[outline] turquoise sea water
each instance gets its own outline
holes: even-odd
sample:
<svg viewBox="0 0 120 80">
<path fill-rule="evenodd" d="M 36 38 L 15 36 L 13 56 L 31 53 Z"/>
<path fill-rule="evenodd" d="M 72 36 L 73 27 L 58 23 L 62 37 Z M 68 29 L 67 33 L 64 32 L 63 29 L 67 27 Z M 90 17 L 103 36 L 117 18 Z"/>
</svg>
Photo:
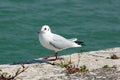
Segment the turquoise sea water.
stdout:
<svg viewBox="0 0 120 80">
<path fill-rule="evenodd" d="M 86 51 L 98 50 L 117 47 L 120 47 L 120 0 L 46 0 L 48 1 L 42 0 L 0 0 L 0 64 L 10 63 L 15 62 L 30 60 L 32 60 L 40 57 L 44 57 L 50 55 L 51 55 L 55 52 L 46 49 L 41 46 L 38 39 L 38 32 L 42 25 L 46 24 L 50 26 L 53 32 L 63 36 L 67 38 L 72 38 L 76 37 L 80 40 L 84 41 L 86 45 L 87 46 L 85 46 L 81 48 L 68 49 L 63 51 L 61 51 L 59 55 L 63 55 L 68 54 L 75 52 Z"/>
</svg>

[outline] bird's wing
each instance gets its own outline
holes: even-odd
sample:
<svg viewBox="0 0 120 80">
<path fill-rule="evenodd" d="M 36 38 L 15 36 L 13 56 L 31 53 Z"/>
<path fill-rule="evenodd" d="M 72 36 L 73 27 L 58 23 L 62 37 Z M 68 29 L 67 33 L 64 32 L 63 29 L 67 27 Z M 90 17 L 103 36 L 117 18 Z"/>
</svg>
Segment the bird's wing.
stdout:
<svg viewBox="0 0 120 80">
<path fill-rule="evenodd" d="M 72 47 L 73 43 L 72 41 L 68 40 L 65 38 L 59 35 L 53 34 L 52 40 L 48 43 L 51 43 L 49 44 L 58 49 L 64 49 Z"/>
</svg>

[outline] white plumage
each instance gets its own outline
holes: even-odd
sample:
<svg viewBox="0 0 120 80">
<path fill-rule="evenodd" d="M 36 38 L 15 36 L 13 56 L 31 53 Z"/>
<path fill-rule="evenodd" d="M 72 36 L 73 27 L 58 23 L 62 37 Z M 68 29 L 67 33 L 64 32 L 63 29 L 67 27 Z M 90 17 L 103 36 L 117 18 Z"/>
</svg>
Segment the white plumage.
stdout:
<svg viewBox="0 0 120 80">
<path fill-rule="evenodd" d="M 62 50 L 65 49 L 75 47 L 81 47 L 83 44 L 83 42 L 79 41 L 77 41 L 77 38 L 67 39 L 59 35 L 52 33 L 50 27 L 47 25 L 43 25 L 45 26 L 42 26 L 41 30 L 39 32 L 39 40 L 42 45 L 43 46 L 48 49 L 53 50 L 56 52 L 56 53 L 55 57 L 56 55 L 57 57 L 57 52 Z"/>
</svg>

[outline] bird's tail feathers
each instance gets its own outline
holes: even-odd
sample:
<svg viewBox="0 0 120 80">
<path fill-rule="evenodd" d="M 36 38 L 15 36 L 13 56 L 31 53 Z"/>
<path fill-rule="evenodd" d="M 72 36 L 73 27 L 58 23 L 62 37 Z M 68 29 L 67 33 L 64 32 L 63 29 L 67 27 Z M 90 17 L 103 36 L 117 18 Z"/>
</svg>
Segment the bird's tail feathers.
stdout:
<svg viewBox="0 0 120 80">
<path fill-rule="evenodd" d="M 77 41 L 77 38 L 72 38 L 70 39 L 67 40 L 73 41 Z"/>
<path fill-rule="evenodd" d="M 80 41 L 73 41 L 77 44 L 83 46 L 85 45 L 84 42 Z"/>
</svg>

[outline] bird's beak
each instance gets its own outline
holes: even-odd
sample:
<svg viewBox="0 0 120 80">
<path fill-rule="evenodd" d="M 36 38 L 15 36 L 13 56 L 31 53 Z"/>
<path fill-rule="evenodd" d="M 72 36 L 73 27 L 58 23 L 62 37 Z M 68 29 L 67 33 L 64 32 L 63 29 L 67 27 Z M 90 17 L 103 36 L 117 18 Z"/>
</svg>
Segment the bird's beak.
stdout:
<svg viewBox="0 0 120 80">
<path fill-rule="evenodd" d="M 44 31 L 45 30 L 42 30 L 38 31 L 38 33 L 43 33 Z"/>
</svg>

